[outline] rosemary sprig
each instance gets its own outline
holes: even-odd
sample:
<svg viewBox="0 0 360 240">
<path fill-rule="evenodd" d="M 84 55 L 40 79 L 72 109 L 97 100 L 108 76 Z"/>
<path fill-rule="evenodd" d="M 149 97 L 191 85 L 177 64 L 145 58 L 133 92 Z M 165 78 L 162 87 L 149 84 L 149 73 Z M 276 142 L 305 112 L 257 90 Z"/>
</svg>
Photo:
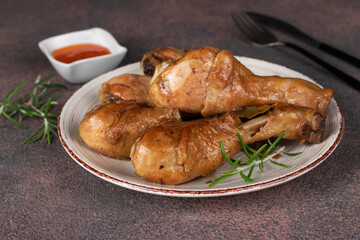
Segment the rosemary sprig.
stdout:
<svg viewBox="0 0 360 240">
<path fill-rule="evenodd" d="M 42 118 L 43 124 L 32 134 L 22 143 L 32 143 L 39 140 L 42 142 L 46 140 L 49 145 L 51 142 L 51 134 L 57 136 L 57 126 L 56 122 L 59 115 L 49 112 L 59 103 L 55 100 L 60 99 L 61 95 L 46 98 L 45 95 L 50 88 L 67 88 L 64 85 L 51 83 L 50 79 L 56 74 L 53 74 L 41 79 L 40 74 L 37 78 L 29 92 L 20 97 L 20 90 L 27 84 L 24 82 L 16 88 L 10 91 L 3 102 L 0 102 L 0 116 L 2 115 L 11 122 L 24 129 L 26 128 L 21 122 L 24 117 L 35 117 Z M 18 116 L 18 121 L 13 117 Z"/>
<path fill-rule="evenodd" d="M 257 165 L 262 173 L 264 170 L 264 162 L 269 160 L 273 164 L 287 168 L 290 168 L 290 166 L 278 162 L 272 159 L 276 155 L 280 153 L 284 153 L 290 156 L 295 156 L 301 154 L 301 152 L 297 153 L 285 153 L 284 151 L 285 147 L 278 147 L 278 144 L 285 134 L 285 132 L 280 135 L 273 143 L 269 139 L 267 144 L 266 143 L 256 150 L 246 145 L 238 132 L 237 131 L 237 136 L 240 142 L 240 144 L 245 155 L 249 159 L 246 161 L 241 161 L 241 157 L 235 160 L 231 160 L 227 155 L 223 145 L 223 141 L 220 142 L 220 148 L 222 153 L 227 162 L 234 168 L 231 170 L 223 173 L 223 175 L 216 179 L 210 184 L 207 186 L 210 188 L 227 178 L 232 176 L 238 174 L 247 182 L 256 182 L 251 178 L 252 172 Z M 245 175 L 244 170 L 250 169 L 249 172 Z M 267 148 L 268 147 L 265 153 L 261 153 Z"/>
</svg>

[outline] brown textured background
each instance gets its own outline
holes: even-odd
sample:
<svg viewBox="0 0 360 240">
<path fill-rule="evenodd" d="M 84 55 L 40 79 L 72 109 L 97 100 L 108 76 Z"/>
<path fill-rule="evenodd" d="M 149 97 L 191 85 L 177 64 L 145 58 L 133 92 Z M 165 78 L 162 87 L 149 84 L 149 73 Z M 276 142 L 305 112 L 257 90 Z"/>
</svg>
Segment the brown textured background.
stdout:
<svg viewBox="0 0 360 240">
<path fill-rule="evenodd" d="M 174 198 L 151 195 L 125 189 L 109 183 L 88 173 L 69 157 L 57 138 L 52 145 L 38 143 L 27 145 L 21 143 L 39 124 L 39 120 L 27 119 L 23 122 L 30 130 L 22 130 L 0 116 L 0 239 L 221 239 L 360 239 L 359 183 L 360 129 L 359 93 L 314 63 L 289 49 L 258 49 L 243 42 L 229 15 L 232 11 L 251 10 L 275 16 L 290 22 L 312 36 L 360 57 L 360 1 L 348 0 L 294 1 L 290 0 L 260 1 L 204 1 L 72 1 L 0 0 L 0 101 L 4 100 L 6 94 L 24 81 L 32 82 L 39 73 L 45 76 L 55 71 L 37 47 L 39 41 L 53 35 L 97 26 L 109 30 L 120 43 L 128 48 L 128 53 L 121 65 L 139 61 L 146 51 L 162 46 L 172 46 L 180 48 L 193 48 L 209 45 L 231 50 L 234 54 L 262 59 L 281 64 L 308 75 L 324 86 L 332 88 L 345 116 L 345 133 L 339 146 L 325 162 L 310 172 L 288 183 L 258 192 L 227 197 L 200 199 Z M 359 79 L 360 71 L 332 57 L 303 45 L 322 58 L 338 66 Z M 58 76 L 53 80 L 67 85 L 69 89 L 60 91 L 63 95 L 57 111 L 80 85 L 71 85 Z M 283 39 L 294 40 L 279 34 Z"/>
</svg>

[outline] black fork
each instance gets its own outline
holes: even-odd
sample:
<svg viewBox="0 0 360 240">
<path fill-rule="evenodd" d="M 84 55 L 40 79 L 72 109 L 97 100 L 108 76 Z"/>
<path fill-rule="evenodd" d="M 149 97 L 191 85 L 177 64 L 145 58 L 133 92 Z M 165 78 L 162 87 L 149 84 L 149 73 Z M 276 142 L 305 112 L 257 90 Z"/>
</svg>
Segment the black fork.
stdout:
<svg viewBox="0 0 360 240">
<path fill-rule="evenodd" d="M 324 61 L 308 51 L 301 47 L 295 44 L 288 42 L 279 41 L 275 35 L 273 34 L 261 24 L 257 22 L 251 17 L 245 13 L 232 13 L 231 15 L 234 21 L 245 40 L 255 46 L 260 47 L 276 47 L 283 46 L 291 48 L 309 58 L 350 85 L 360 91 L 360 81 L 351 76 L 332 65 Z"/>
</svg>

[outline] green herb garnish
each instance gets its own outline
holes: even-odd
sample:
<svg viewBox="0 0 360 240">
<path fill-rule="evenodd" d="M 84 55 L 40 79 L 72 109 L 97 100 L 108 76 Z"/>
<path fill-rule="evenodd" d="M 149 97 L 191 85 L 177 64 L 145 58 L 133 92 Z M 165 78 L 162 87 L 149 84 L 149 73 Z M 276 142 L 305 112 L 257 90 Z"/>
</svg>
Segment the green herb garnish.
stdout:
<svg viewBox="0 0 360 240">
<path fill-rule="evenodd" d="M 261 172 L 264 172 L 264 162 L 268 160 L 273 164 L 287 168 L 290 168 L 290 166 L 275 161 L 271 158 L 279 153 L 283 153 L 290 156 L 295 156 L 301 154 L 301 152 L 297 153 L 287 153 L 283 151 L 285 147 L 278 148 L 278 144 L 285 134 L 285 132 L 280 135 L 273 143 L 269 139 L 267 144 L 266 143 L 256 150 L 252 148 L 245 144 L 238 131 L 237 136 L 240 142 L 243 151 L 248 160 L 242 162 L 240 157 L 235 160 L 230 159 L 227 155 L 223 145 L 223 141 L 220 142 L 221 151 L 224 157 L 227 161 L 233 168 L 231 171 L 224 172 L 222 176 L 216 179 L 208 186 L 209 188 L 215 185 L 225 179 L 234 175 L 238 174 L 247 182 L 255 182 L 251 177 L 252 174 L 255 167 L 258 166 Z M 249 172 L 245 175 L 244 170 L 250 169 Z M 261 153 L 265 150 L 266 149 L 265 153 Z"/>
<path fill-rule="evenodd" d="M 43 119 L 43 124 L 22 143 L 31 143 L 40 140 L 42 142 L 46 139 L 49 145 L 51 142 L 51 134 L 57 136 L 57 125 L 56 120 L 58 119 L 58 115 L 50 112 L 54 106 L 59 103 L 55 100 L 60 99 L 61 95 L 46 98 L 45 94 L 49 88 L 66 88 L 64 85 L 51 83 L 49 79 L 55 75 L 51 75 L 44 78 L 38 77 L 33 86 L 29 92 L 20 97 L 20 91 L 27 83 L 23 83 L 11 91 L 9 93 L 3 102 L 0 102 L 0 116 L 2 115 L 11 122 L 24 129 L 26 128 L 21 122 L 24 117 L 37 117 Z M 13 119 L 18 115 L 18 120 Z"/>
</svg>

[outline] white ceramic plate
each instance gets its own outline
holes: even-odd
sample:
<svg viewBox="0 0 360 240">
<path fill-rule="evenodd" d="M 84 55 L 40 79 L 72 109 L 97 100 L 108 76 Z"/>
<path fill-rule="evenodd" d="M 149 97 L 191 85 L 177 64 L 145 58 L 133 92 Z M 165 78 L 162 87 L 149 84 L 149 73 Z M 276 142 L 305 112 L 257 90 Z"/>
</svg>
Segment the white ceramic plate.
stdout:
<svg viewBox="0 0 360 240">
<path fill-rule="evenodd" d="M 160 195 L 183 197 L 211 197 L 237 194 L 260 190 L 286 182 L 298 177 L 316 167 L 332 153 L 340 141 L 344 130 L 344 119 L 340 108 L 336 101 L 332 99 L 328 109 L 325 125 L 324 138 L 322 144 L 301 145 L 294 141 L 282 140 L 281 145 L 285 145 L 288 152 L 303 152 L 302 154 L 294 157 L 282 156 L 278 161 L 290 165 L 290 169 L 281 167 L 267 162 L 263 173 L 256 168 L 252 176 L 256 183 L 247 183 L 238 175 L 231 177 L 208 189 L 208 184 L 227 170 L 231 170 L 231 166 L 226 163 L 210 176 L 202 177 L 181 185 L 162 185 L 150 182 L 136 175 L 133 167 L 130 161 L 113 159 L 102 155 L 90 149 L 80 138 L 78 128 L 83 116 L 95 105 L 99 104 L 97 93 L 102 83 L 117 75 L 128 73 L 142 74 L 139 63 L 134 63 L 117 69 L 96 78 L 84 85 L 67 101 L 62 110 L 58 123 L 60 139 L 65 149 L 76 162 L 93 174 L 107 181 L 126 188 L 143 192 Z M 237 57 L 241 62 L 258 75 L 275 75 L 301 78 L 313 82 L 314 81 L 300 73 L 279 65 L 260 60 L 243 57 Z"/>
</svg>

